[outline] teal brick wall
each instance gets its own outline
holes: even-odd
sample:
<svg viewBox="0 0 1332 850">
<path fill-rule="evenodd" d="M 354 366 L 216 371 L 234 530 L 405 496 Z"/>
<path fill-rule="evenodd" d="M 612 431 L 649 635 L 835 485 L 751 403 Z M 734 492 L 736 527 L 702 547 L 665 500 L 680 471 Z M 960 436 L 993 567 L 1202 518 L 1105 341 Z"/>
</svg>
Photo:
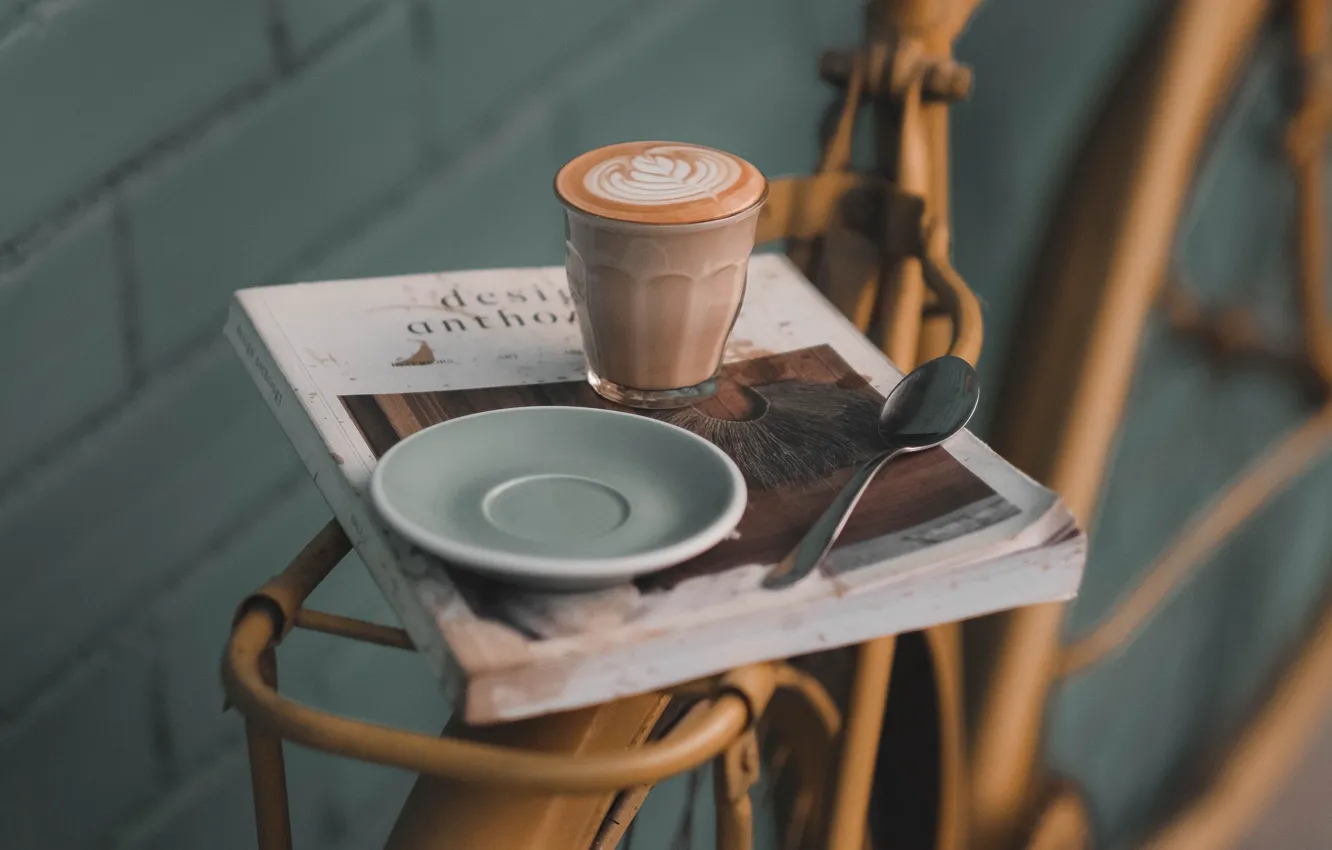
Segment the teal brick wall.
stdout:
<svg viewBox="0 0 1332 850">
<path fill-rule="evenodd" d="M 0 848 L 224 849 L 250 846 L 253 825 L 240 723 L 222 710 L 216 663 L 236 600 L 283 564 L 328 518 L 328 511 L 219 334 L 228 293 L 239 287 L 293 280 L 560 262 L 561 230 L 549 182 L 558 165 L 590 146 L 630 137 L 675 137 L 736 149 L 771 174 L 808 172 L 817 160 L 815 129 L 831 94 L 815 77 L 820 51 L 859 40 L 862 0 L 227 0 L 0 0 L 0 492 Z M 1088 785 L 1115 847 L 1147 821 L 1202 739 L 1231 717 L 1306 615 L 1328 548 L 1315 517 L 1329 497 L 1325 474 L 1290 497 L 1286 516 L 1258 526 L 1219 557 L 1219 570 L 1145 636 L 1144 651 L 1060 693 L 1051 746 L 1053 762 Z M 996 385 L 1017 307 L 1063 179 L 1096 108 L 1159 4 L 989 0 L 957 48 L 978 73 L 976 97 L 954 110 L 956 263 L 985 302 L 988 344 L 983 377 Z M 1095 621 L 1182 517 L 1166 501 L 1194 505 L 1298 411 L 1293 391 L 1243 375 L 1219 379 L 1176 342 L 1154 333 L 1110 486 L 1087 589 L 1074 614 L 1074 629 Z M 1261 77 L 1216 166 L 1180 252 L 1220 296 L 1262 298 L 1278 327 L 1289 306 L 1264 294 L 1290 275 L 1278 249 L 1290 197 L 1272 141 L 1282 100 Z M 284 689 L 341 712 L 436 732 L 449 713 L 418 657 L 302 633 L 284 645 Z M 343 850 L 381 841 L 412 778 L 292 748 L 289 755 L 297 846 Z M 362 617 L 392 619 L 360 565 L 348 564 L 318 593 L 316 605 Z M 690 784 L 679 778 L 653 794 L 632 850 L 666 847 Z M 1192 440 L 1199 418 L 1236 422 L 1229 436 Z M 1226 622 L 1247 612 L 1261 641 L 1227 639 Z M 1139 495 L 1166 462 L 1179 470 L 1150 501 Z M 1254 562 L 1275 563 L 1280 540 L 1280 585 L 1254 578 Z M 1142 694 L 1142 711 L 1115 713 L 1123 693 Z M 1255 228 L 1242 213 L 1262 209 Z"/>
<path fill-rule="evenodd" d="M 210 0 L 120 0 L 108 3 L 36 3 L 25 19 L 12 24 L 0 55 L 0 114 L 6 115 L 6 131 L 0 135 L 0 162 L 5 162 L 5 201 L 0 207 L 0 241 L 5 241 L 70 199 L 94 190 L 115 169 L 144 154 L 166 134 L 191 122 L 239 87 L 264 75 L 272 64 L 266 37 L 264 0 L 215 3 Z"/>
<path fill-rule="evenodd" d="M 132 374 L 125 344 L 126 321 L 117 273 L 115 240 L 108 209 L 103 205 L 67 230 L 50 249 L 11 270 L 6 283 L 0 286 L 0 316 L 5 316 L 5 333 L 0 336 L 0 383 L 7 399 L 25 399 L 24 414 L 0 416 L 0 444 L 7 448 L 0 456 L 0 479 L 11 473 L 31 454 L 48 448 L 51 434 L 66 431 L 91 413 L 105 408 L 127 392 Z"/>
<path fill-rule="evenodd" d="M 357 14 L 372 6 L 372 0 L 277 0 L 276 4 L 285 45 L 278 48 L 290 51 L 289 56 L 300 56 L 341 28 L 354 24 L 351 19 Z"/>
<path fill-rule="evenodd" d="M 559 261 L 561 228 L 548 185 L 555 168 L 583 148 L 626 135 L 683 136 L 743 150 L 771 172 L 807 171 L 815 159 L 815 125 L 827 94 L 813 75 L 820 49 L 858 36 L 859 3 L 562 0 L 464 4 L 434 0 L 180 0 L 18 0 L 0 5 L 0 110 L 10 117 L 0 138 L 0 428 L 0 610 L 0 848 L 233 848 L 251 846 L 253 825 L 240 721 L 222 710 L 216 667 L 232 611 L 241 596 L 282 565 L 328 518 L 328 511 L 219 334 L 228 294 L 239 287 L 307 278 Z M 347 713 L 436 733 L 449 713 L 421 658 L 300 633 L 284 646 L 284 688 L 294 696 Z M 291 748 L 293 819 L 298 847 L 370 847 L 383 838 L 412 777 Z M 378 592 L 358 564 L 348 564 L 318 594 L 321 608 L 392 621 Z M 667 789 L 654 804 L 666 821 L 678 814 Z"/>
<path fill-rule="evenodd" d="M 232 291 L 241 286 L 273 282 L 306 250 L 323 243 L 373 202 L 420 170 L 423 154 L 413 94 L 412 44 L 406 11 L 394 5 L 340 42 L 296 77 L 164 163 L 135 179 L 124 195 L 131 251 L 134 258 L 143 356 L 150 362 L 214 329 Z"/>
</svg>

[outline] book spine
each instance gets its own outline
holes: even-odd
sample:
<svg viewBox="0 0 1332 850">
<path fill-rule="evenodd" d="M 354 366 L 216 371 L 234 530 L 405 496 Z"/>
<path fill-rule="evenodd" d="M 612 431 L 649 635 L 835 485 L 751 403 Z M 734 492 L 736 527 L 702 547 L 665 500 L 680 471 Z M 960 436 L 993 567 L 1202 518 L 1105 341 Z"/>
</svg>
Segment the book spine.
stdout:
<svg viewBox="0 0 1332 850">
<path fill-rule="evenodd" d="M 301 403 L 300 396 L 241 303 L 233 303 L 224 333 L 234 348 L 324 498 L 419 651 L 429 659 L 441 677 L 450 701 L 461 692 L 462 674 L 434 621 L 424 614 L 413 588 L 404 583 L 401 572 L 393 566 L 399 557 L 341 468 L 342 460 Z"/>
</svg>

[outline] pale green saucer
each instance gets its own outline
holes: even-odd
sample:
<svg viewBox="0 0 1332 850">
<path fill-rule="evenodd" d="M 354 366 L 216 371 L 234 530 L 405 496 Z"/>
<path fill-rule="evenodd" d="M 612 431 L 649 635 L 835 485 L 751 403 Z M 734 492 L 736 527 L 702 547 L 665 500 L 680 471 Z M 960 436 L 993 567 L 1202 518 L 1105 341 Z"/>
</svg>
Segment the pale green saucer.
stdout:
<svg viewBox="0 0 1332 850">
<path fill-rule="evenodd" d="M 512 580 L 554 588 L 577 589 L 605 585 L 682 562 L 714 546 L 736 527 L 745 508 L 747 493 L 742 474 L 731 459 L 713 444 L 681 428 L 639 415 L 576 407 L 523 407 L 473 414 L 424 429 L 395 446 L 382 457 L 371 480 L 371 496 L 382 517 L 407 539 L 452 563 Z"/>
</svg>

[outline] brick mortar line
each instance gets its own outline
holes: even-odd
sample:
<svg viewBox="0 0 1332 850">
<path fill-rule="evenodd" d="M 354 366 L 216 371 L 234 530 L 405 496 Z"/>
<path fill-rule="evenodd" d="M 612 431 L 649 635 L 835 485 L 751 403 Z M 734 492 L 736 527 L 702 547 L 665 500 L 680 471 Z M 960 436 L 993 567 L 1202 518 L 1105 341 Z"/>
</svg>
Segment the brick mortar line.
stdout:
<svg viewBox="0 0 1332 850">
<path fill-rule="evenodd" d="M 313 267 L 319 260 L 333 252 L 338 246 L 373 230 L 374 226 L 410 202 L 423 182 L 433 179 L 435 166 L 428 159 L 426 165 L 399 178 L 372 200 L 350 215 L 344 222 L 334 225 L 326 236 L 296 254 L 294 259 L 271 277 L 267 284 L 294 282 L 308 269 Z"/>
<path fill-rule="evenodd" d="M 232 523 L 207 541 L 202 549 L 183 560 L 183 565 L 159 585 L 144 614 L 146 619 L 162 614 L 167 609 L 177 595 L 183 593 L 191 583 L 199 579 L 213 559 L 225 554 L 238 538 L 259 523 L 272 511 L 312 482 L 309 474 L 303 466 L 261 493 L 255 501 L 252 509 L 244 512 Z M 159 653 L 154 659 L 153 686 L 156 694 L 165 693 L 168 678 L 162 658 Z M 174 753 L 176 749 L 169 725 L 160 730 L 165 739 L 167 753 Z M 163 765 L 165 774 L 172 776 L 175 772 L 169 761 Z M 163 703 L 159 721 L 166 721 L 165 703 Z M 284 564 L 280 562 L 275 564 L 272 573 L 276 574 Z M 227 637 L 226 633 L 218 635 L 219 644 L 225 643 Z M 171 636 L 164 634 L 155 636 L 158 640 L 167 641 Z M 237 598 L 233 603 L 238 606 L 242 600 Z M 281 557 L 295 557 L 293 552 Z"/>
<path fill-rule="evenodd" d="M 125 277 L 121 282 L 121 307 L 126 313 L 122 336 L 130 358 L 135 361 L 129 386 L 116 398 L 85 415 L 35 450 L 13 470 L 0 477 L 0 505 L 70 453 L 72 445 L 79 446 L 95 438 L 98 433 L 113 425 L 141 400 L 152 395 L 157 386 L 209 356 L 211 350 L 229 348 L 219 332 L 227 313 L 227 308 L 218 309 L 215 322 L 208 324 L 185 341 L 147 362 L 143 361 L 135 312 L 138 296 L 134 259 L 128 245 L 132 224 L 117 222 L 121 204 L 118 195 L 112 207 L 112 224 L 117 264 L 126 263 L 117 272 Z M 371 225 L 383 211 L 395 209 L 393 201 L 408 194 L 422 177 L 419 168 L 399 178 L 389 189 L 334 228 L 330 242 L 363 231 L 368 217 Z M 288 265 L 294 271 L 275 274 L 266 283 L 285 281 L 302 266 L 299 262 Z M 6 273 L 0 272 L 0 292 L 11 279 Z"/>
<path fill-rule="evenodd" d="M 376 0 L 305 51 L 286 74 L 272 69 L 237 87 L 197 114 L 159 136 L 134 153 L 107 169 L 102 176 L 56 205 L 51 211 L 0 245 L 0 274 L 24 262 L 26 258 L 37 253 L 75 222 L 84 211 L 94 206 L 135 178 L 191 148 L 241 115 L 251 106 L 262 102 L 296 78 L 316 67 L 403 0 Z"/>
<path fill-rule="evenodd" d="M 110 225 L 113 242 L 113 250 L 117 289 L 117 298 L 120 310 L 121 336 L 130 393 L 141 387 L 145 379 L 145 365 L 142 354 L 142 336 L 139 318 L 140 292 L 137 269 L 133 249 L 133 230 L 131 218 L 124 200 L 117 194 L 111 202 Z"/>
<path fill-rule="evenodd" d="M 0 747 L 21 736 L 30 725 L 88 670 L 127 647 L 117 639 L 122 636 L 133 638 L 134 629 L 146 626 L 152 618 L 160 614 L 165 601 L 189 582 L 214 558 L 224 553 L 235 539 L 258 523 L 268 512 L 297 491 L 310 478 L 303 468 L 266 489 L 255 499 L 253 507 L 242 512 L 231 522 L 206 539 L 201 546 L 177 562 L 151 591 L 149 596 L 129 603 L 109 618 L 109 623 L 63 658 L 6 714 L 0 717 Z M 161 674 L 157 656 L 159 643 L 149 642 L 155 678 Z"/>
<path fill-rule="evenodd" d="M 100 430 L 100 423 L 113 418 L 133 402 L 138 393 L 129 387 L 118 396 L 86 413 L 75 422 L 56 434 L 18 463 L 16 467 L 0 479 L 0 507 L 29 481 L 39 476 L 42 470 L 68 451 L 71 443 L 76 445 L 81 444 Z"/>
<path fill-rule="evenodd" d="M 130 378 L 129 385 L 119 396 L 84 415 L 31 453 L 12 470 L 0 477 L 0 505 L 67 453 L 71 443 L 81 444 L 93 438 L 144 395 L 150 393 L 157 382 L 167 379 L 218 341 L 216 329 L 209 327 L 149 363 L 143 360 L 137 315 L 138 293 L 136 266 L 130 236 L 132 226 L 126 213 L 120 185 L 113 185 L 107 190 L 108 200 L 100 194 L 90 196 L 60 215 L 60 227 L 41 234 L 40 244 L 16 257 L 6 257 L 4 246 L 0 246 L 0 290 L 18 278 L 26 265 L 42 258 L 40 249 L 57 240 L 107 201 L 110 205 L 115 257 L 120 288 L 120 307 L 124 311 L 122 332 Z M 342 38 L 324 39 L 325 49 L 330 49 L 353 35 L 360 27 L 351 28 L 358 17 L 373 22 L 381 12 L 400 0 L 381 0 L 344 24 L 347 31 Z M 419 166 L 400 179 L 391 192 L 403 193 L 422 178 Z M 376 210 L 388 207 L 382 195 L 369 208 Z M 357 221 L 364 213 L 356 213 L 351 218 Z"/>
<path fill-rule="evenodd" d="M 145 154 L 140 168 L 127 167 L 121 176 L 105 178 L 92 189 L 8 243 L 0 244 L 0 290 L 17 279 L 26 265 L 41 258 L 42 249 L 58 239 L 107 202 L 111 208 L 113 239 L 123 321 L 122 334 L 130 379 L 128 388 L 113 400 L 85 414 L 33 452 L 14 469 L 0 476 L 0 504 L 67 452 L 71 443 L 80 444 L 90 439 L 146 393 L 155 382 L 169 376 L 216 340 L 214 329 L 207 329 L 156 360 L 157 367 L 143 362 L 137 318 L 138 290 L 128 220 L 121 191 L 123 183 L 156 164 L 156 158 Z M 185 141 L 164 146 L 161 159 L 177 155 L 189 142 L 206 137 L 209 132 L 278 87 L 283 79 L 275 77 L 254 97 L 254 83 L 244 89 L 247 95 L 238 99 L 235 91 L 230 97 L 237 102 L 219 106 L 201 118 L 207 126 L 185 128 L 164 138 Z M 398 0 L 379 0 L 351 18 L 307 52 L 301 68 L 307 68 L 374 21 Z M 50 3 L 75 2 L 79 0 L 35 0 Z M 419 175 L 410 175 L 406 180 L 418 179 Z"/>
<path fill-rule="evenodd" d="M 335 228 L 331 236 L 300 252 L 285 272 L 274 275 L 275 280 L 288 278 L 318 263 L 348 241 L 373 231 L 377 224 L 425 194 L 427 183 L 451 180 L 485 164 L 507 141 L 530 130 L 533 123 L 542 120 L 553 107 L 548 101 L 552 92 L 563 92 L 606 60 L 603 55 L 592 55 L 569 66 L 550 83 L 518 102 L 507 118 L 490 123 L 487 130 L 480 130 L 460 156 L 435 160 L 419 173 L 409 175 L 352 218 L 345 227 Z M 160 368 L 145 367 L 140 382 L 119 398 L 84 417 L 32 455 L 16 469 L 0 479 L 0 504 L 14 495 L 70 451 L 70 443 L 81 446 L 131 411 L 138 402 L 152 393 L 156 385 L 206 356 L 208 351 L 220 343 L 211 327 L 158 360 Z M 651 31 L 664 18 L 697 4 L 658 1 L 641 3 L 634 11 L 650 10 L 648 15 L 628 13 L 595 29 L 589 41 L 625 31 L 635 35 Z M 382 0 L 348 22 L 345 35 L 326 41 L 323 51 L 327 52 L 399 0 Z M 620 42 L 621 50 L 634 50 L 633 37 Z M 91 207 L 100 199 L 95 197 L 78 207 Z M 351 27 L 357 18 L 367 19 L 360 26 Z M 570 53 L 583 56 L 582 52 L 574 48 Z"/>
<path fill-rule="evenodd" d="M 167 824 L 192 804 L 200 790 L 228 771 L 240 766 L 249 767 L 246 743 L 224 741 L 200 758 L 196 766 L 174 786 L 136 809 L 106 831 L 106 846 L 112 850 L 133 850 L 157 829 Z M 370 830 L 380 824 L 367 824 L 368 819 L 354 814 L 343 821 L 343 834 L 328 850 L 370 846 L 369 841 L 383 838 Z M 379 802 L 372 797 L 384 791 L 385 783 L 380 781 L 371 791 L 366 802 Z M 292 794 L 291 773 L 288 769 L 287 784 L 294 814 L 297 796 Z M 250 777 L 248 769 L 242 771 L 246 786 L 250 788 Z"/>
<path fill-rule="evenodd" d="M 147 715 L 150 719 L 148 740 L 151 751 L 153 769 L 159 787 L 177 785 L 189 772 L 176 755 L 178 740 L 171 723 L 171 699 L 170 678 L 166 674 L 169 664 L 161 645 L 167 642 L 163 629 L 153 627 L 153 620 L 178 588 L 184 585 L 184 581 L 157 591 L 157 595 L 140 616 L 129 614 L 124 631 L 142 630 L 146 636 L 148 672 L 148 681 L 146 687 Z"/>
<path fill-rule="evenodd" d="M 11 42 L 22 38 L 27 30 L 40 27 L 56 15 L 74 6 L 95 0 L 23 0 L 6 16 L 0 19 L 0 51 L 4 50 Z"/>
<path fill-rule="evenodd" d="M 335 229 L 331 235 L 303 250 L 286 270 L 275 277 L 289 278 L 319 264 L 348 242 L 374 231 L 376 225 L 427 193 L 430 184 L 451 181 L 483 167 L 501 152 L 509 142 L 532 131 L 584 80 L 607 61 L 607 57 L 633 51 L 641 37 L 656 30 L 664 23 L 698 5 L 701 0 L 639 0 L 618 16 L 593 29 L 585 40 L 567 51 L 564 60 L 554 60 L 555 70 L 545 76 L 549 82 L 482 117 L 468 142 L 460 145 L 452 156 L 440 152 L 430 156 L 422 172 L 409 178 L 395 191 L 391 189 L 378 202 L 363 210 L 346 229 Z M 616 49 L 585 51 L 583 47 L 603 41 L 618 45 Z M 620 42 L 606 37 L 626 35 Z"/>
<path fill-rule="evenodd" d="M 266 24 L 266 34 L 275 67 L 280 75 L 289 75 L 295 63 L 295 59 L 290 29 L 282 6 L 282 0 L 265 0 Z"/>
<path fill-rule="evenodd" d="M 577 92 L 589 83 L 598 80 L 606 73 L 608 64 L 617 62 L 627 57 L 634 57 L 646 46 L 656 43 L 656 34 L 669 23 L 685 16 L 704 5 L 704 0 L 639 0 L 634 9 L 635 14 L 627 13 L 625 17 L 608 22 L 589 34 L 588 43 L 607 42 L 607 46 L 586 53 L 576 62 L 571 64 L 557 87 L 563 91 Z M 618 39 L 607 39 L 608 35 L 625 35 Z M 617 33 L 616 29 L 624 29 L 626 33 Z"/>
<path fill-rule="evenodd" d="M 201 760 L 196 769 L 160 795 L 156 795 L 145 804 L 140 806 L 107 830 L 106 845 L 114 850 L 128 850 L 138 845 L 156 829 L 164 825 L 194 802 L 194 797 L 211 782 L 235 767 L 247 762 L 247 752 L 245 743 L 226 742 L 219 745 Z"/>
<path fill-rule="evenodd" d="M 329 52 L 364 28 L 369 26 L 391 7 L 405 7 L 412 0 L 361 0 L 366 4 L 314 40 L 302 51 L 295 51 L 293 55 L 294 63 L 291 69 L 293 73 L 301 70 L 319 56 Z"/>
<path fill-rule="evenodd" d="M 108 171 L 103 178 L 57 207 L 53 212 L 0 245 L 0 282 L 55 240 L 84 214 L 110 195 L 118 194 L 124 185 L 160 163 L 178 155 L 269 95 L 286 81 L 310 69 L 395 5 L 408 1 L 413 9 L 422 8 L 418 0 L 377 0 L 348 19 L 302 53 L 290 75 L 269 74 L 227 94 L 210 108 Z M 369 209 L 387 215 L 407 205 L 420 192 L 412 188 L 484 164 L 495 146 L 528 128 L 532 120 L 527 113 L 545 114 L 551 106 L 544 102 L 552 92 L 561 92 L 603 60 L 596 54 L 577 60 L 561 74 L 507 111 L 518 118 L 506 120 L 500 112 L 493 113 L 490 122 L 484 120 L 454 158 L 435 153 L 427 115 L 422 122 L 427 161 L 423 169 L 403 181 L 396 198 L 382 198 Z M 674 12 L 697 4 L 697 0 L 675 3 L 664 0 L 643 0 L 623 15 L 596 28 L 587 39 L 589 43 L 624 30 L 636 33 L 650 30 L 664 10 Z M 329 239 L 302 253 L 303 257 L 323 258 L 338 244 L 338 239 Z M 374 227 L 363 213 L 360 225 L 340 233 L 339 238 L 358 236 Z M 422 47 L 417 57 L 417 65 L 424 65 L 433 51 Z M 81 0 L 33 0 L 37 3 L 73 3 Z M 567 53 L 581 57 L 587 54 L 573 47 Z M 10 488 L 0 481 L 0 498 Z M 309 262 L 293 263 L 293 271 Z"/>
<path fill-rule="evenodd" d="M 413 104 L 420 146 L 427 164 L 442 156 L 445 148 L 439 136 L 434 100 L 435 64 L 438 54 L 438 44 L 435 31 L 434 11 L 427 0 L 408 0 L 409 31 L 410 47 L 413 57 Z"/>
<path fill-rule="evenodd" d="M 139 387 L 71 428 L 66 435 L 0 482 L 0 502 L 49 468 L 57 455 L 67 454 L 70 440 L 82 444 L 124 417 L 160 383 L 204 360 L 219 342 L 210 328 L 163 359 L 167 365 L 159 370 L 150 370 Z M 487 161 L 499 144 L 530 129 L 532 123 L 541 120 L 553 107 L 546 101 L 552 92 L 561 92 L 605 59 L 595 55 L 570 66 L 551 83 L 523 99 L 509 112 L 513 117 L 492 122 L 490 132 L 479 132 L 462 156 L 439 161 L 426 170 L 426 180 L 447 179 L 466 173 Z M 413 201 L 423 190 L 416 189 L 422 182 L 419 176 L 402 180 L 399 186 L 361 213 L 348 227 L 338 229 L 331 238 L 300 256 L 292 269 L 310 265 L 312 260 L 326 255 L 347 239 L 371 231 L 377 222 Z M 645 17 L 627 14 L 594 30 L 596 37 L 625 30 L 635 33 L 649 31 L 663 15 L 677 13 L 677 5 L 663 0 L 644 4 L 652 13 Z M 13 726 L 30 711 L 82 661 L 90 660 L 87 653 L 76 653 L 58 674 L 48 677 L 8 718 L 0 719 L 2 726 Z M 203 561 L 225 548 L 228 537 L 246 528 L 257 518 L 257 513 L 246 512 L 237 527 L 229 527 L 190 559 Z M 374 19 L 397 0 L 382 0 L 357 17 L 365 19 L 341 37 L 327 41 L 319 55 L 323 55 Z M 178 574 L 163 585 L 157 599 L 186 578 Z M 275 489 L 284 492 L 306 476 L 302 474 L 285 481 Z M 276 501 L 270 492 L 264 500 L 264 508 Z M 172 138 L 193 138 L 198 131 L 191 131 Z M 315 50 L 310 50 L 304 65 L 314 62 Z M 211 113 L 210 126 L 218 122 L 219 113 Z M 9 737 L 0 729 L 0 739 Z M 569 52 L 582 55 L 576 48 Z M 229 109 L 223 117 L 233 114 Z"/>
<path fill-rule="evenodd" d="M 150 401 L 159 384 L 167 383 L 176 376 L 196 368 L 216 351 L 229 347 L 215 327 L 202 333 L 163 359 L 157 368 L 145 369 L 140 381 L 103 406 L 85 415 L 32 453 L 12 471 L 0 479 L 0 506 L 58 464 L 59 460 L 77 453 L 100 433 L 133 414 L 136 405 Z"/>
<path fill-rule="evenodd" d="M 579 62 L 551 84 L 522 100 L 513 111 L 515 118 L 498 122 L 489 134 L 480 134 L 468 148 L 468 154 L 437 165 L 433 170 L 435 177 L 467 173 L 495 149 L 495 141 L 504 141 L 529 129 L 532 122 L 541 118 L 551 107 L 543 102 L 551 91 L 560 91 L 584 73 L 587 65 L 599 64 L 599 58 L 595 57 L 584 62 Z M 140 390 L 128 394 L 113 413 L 98 418 L 91 431 L 103 430 L 113 424 L 112 420 L 129 415 L 134 403 L 151 394 L 153 388 L 178 373 L 195 366 L 223 344 L 211 328 L 180 347 L 179 351 L 164 357 L 166 368 L 156 371 Z M 255 510 L 245 512 L 186 560 L 202 563 L 225 550 L 229 541 L 258 521 L 263 512 L 286 496 L 308 477 L 303 469 L 266 491 Z M 405 178 L 390 196 L 373 204 L 350 226 L 327 241 L 331 245 L 337 244 L 349 234 L 357 234 L 373 227 L 385 211 L 391 211 L 412 200 L 415 194 L 411 187 L 419 184 L 419 178 Z M 596 36 L 623 30 L 646 30 L 655 25 L 659 10 L 676 7 L 665 0 L 645 4 L 655 13 L 646 19 L 628 14 L 596 29 Z M 59 687 L 60 679 L 69 677 L 58 673 L 52 677 L 2 723 L 6 727 L 17 725 L 26 713 L 41 703 L 45 694 Z M 197 571 L 177 568 L 169 579 L 161 584 L 147 607 L 154 610 L 159 600 L 189 580 Z M 32 477 L 47 465 L 38 463 L 33 475 L 13 476 L 0 490 L 0 500 L 16 489 Z M 63 673 L 70 674 L 82 663 L 95 661 L 101 649 L 71 658 Z M 376 15 L 396 0 L 382 0 L 373 9 Z M 107 631 L 128 628 L 122 617 L 122 622 Z M 0 741 L 8 737 L 7 730 L 0 729 Z M 61 441 L 62 448 L 67 448 L 67 441 Z"/>
<path fill-rule="evenodd" d="M 0 248 L 0 258 L 16 257 L 18 263 L 59 235 L 65 225 L 133 177 L 186 148 L 255 103 L 263 100 L 293 76 L 310 68 L 389 8 L 396 0 L 382 0 L 357 15 L 298 58 L 289 75 L 267 76 L 222 99 L 204 114 L 146 147 L 143 151 L 109 170 L 106 177 Z M 458 158 L 439 158 L 425 168 L 424 180 L 449 179 L 487 161 L 496 141 L 505 141 L 527 129 L 551 110 L 550 104 L 541 102 L 553 92 L 564 92 L 569 84 L 605 60 L 600 56 L 577 62 L 508 112 L 513 118 L 499 118 L 477 132 Z M 192 570 L 176 567 L 168 580 L 160 584 L 141 615 L 144 620 L 156 614 L 162 601 L 194 577 L 210 559 L 224 551 L 235 536 L 257 523 L 266 511 L 294 491 L 307 476 L 301 471 L 266 491 L 255 510 L 247 512 L 210 539 L 205 546 L 185 560 L 200 565 Z M 77 651 L 2 723 L 0 742 L 22 733 L 22 727 L 83 670 L 123 647 L 102 643 L 90 650 Z M 165 801 L 158 797 L 141 815 L 127 819 L 129 826 L 115 829 L 121 843 L 133 837 L 134 826 L 151 825 L 152 816 L 181 801 L 228 763 L 243 756 L 243 748 L 224 746 L 208 761 L 201 763 Z M 355 222 L 325 242 L 324 255 L 347 238 L 372 231 L 376 224 L 422 195 L 422 174 L 404 181 L 357 216 Z M 87 439 L 145 395 L 144 383 L 106 411 L 96 412 L 77 429 Z M 648 30 L 668 4 L 663 1 L 647 5 L 651 13 L 647 22 L 630 14 L 598 27 L 595 33 Z M 155 377 L 164 379 L 211 349 L 212 330 L 180 348 L 192 350 L 183 363 L 177 356 Z M 0 486 L 0 500 L 19 486 L 45 463 L 26 464 Z M 130 614 L 103 630 L 103 634 L 130 632 L 139 622 Z M 54 6 L 63 0 L 34 0 L 9 19 L 48 3 Z M 319 247 L 304 254 L 319 257 Z"/>
</svg>

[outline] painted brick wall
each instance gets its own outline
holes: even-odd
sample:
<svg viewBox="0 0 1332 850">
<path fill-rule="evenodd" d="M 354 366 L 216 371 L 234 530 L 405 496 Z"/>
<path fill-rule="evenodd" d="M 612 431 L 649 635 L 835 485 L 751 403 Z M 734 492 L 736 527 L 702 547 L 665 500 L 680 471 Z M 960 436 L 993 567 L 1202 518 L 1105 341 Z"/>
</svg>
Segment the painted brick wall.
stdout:
<svg viewBox="0 0 1332 850">
<path fill-rule="evenodd" d="M 807 172 L 816 161 L 814 130 L 830 95 L 815 77 L 820 51 L 858 39 L 862 0 L 0 0 L 0 548 L 0 848 L 220 849 L 253 846 L 248 781 L 238 719 L 222 712 L 215 668 L 233 606 L 326 522 L 328 512 L 219 335 L 227 294 L 239 287 L 284 281 L 560 261 L 560 224 L 548 181 L 562 161 L 596 144 L 633 137 L 678 137 L 735 149 L 772 174 Z M 954 112 L 957 263 L 987 308 L 986 381 L 996 379 L 1015 307 L 1064 174 L 1092 112 L 1157 4 L 989 0 L 958 47 L 977 72 L 977 96 Z M 416 657 L 298 633 L 284 650 L 284 686 L 297 696 L 351 714 L 435 731 L 448 713 Z M 342 849 L 381 840 L 411 778 L 293 749 L 290 761 L 297 846 Z M 1165 767 L 1146 780 L 1095 746 L 1096 692 L 1066 696 L 1054 748 L 1114 817 L 1132 820 L 1170 777 Z M 354 563 L 338 571 L 314 602 L 332 610 L 389 619 L 376 590 Z M 1119 593 L 1117 563 L 1141 564 L 1143 552 L 1112 552 L 1084 602 L 1092 612 Z M 669 824 L 688 788 L 678 780 L 649 798 L 648 816 Z M 1168 767 L 1188 756 L 1165 729 L 1154 751 Z M 1151 402 L 1149 384 L 1147 436 L 1172 415 L 1169 401 Z M 634 850 L 666 845 L 669 829 L 640 830 Z M 1202 687 L 1175 719 L 1184 727 L 1204 713 Z M 1117 502 L 1133 507 L 1134 466 L 1124 465 Z M 1279 622 L 1287 609 L 1273 603 L 1266 619 Z M 1206 612 L 1176 628 L 1195 633 Z"/>
<path fill-rule="evenodd" d="M 806 171 L 815 160 L 814 127 L 826 94 L 813 74 L 821 48 L 857 37 L 859 2 L 736 0 L 507 0 L 483 3 L 417 0 L 4 0 L 0 8 L 0 345 L 0 625 L 0 848 L 233 849 L 252 845 L 253 826 L 240 720 L 222 712 L 216 665 L 235 603 L 289 558 L 327 519 L 329 513 L 218 332 L 233 289 L 293 279 L 559 261 L 559 225 L 548 182 L 558 164 L 586 147 L 627 136 L 686 137 L 734 147 L 774 173 Z M 449 714 L 422 662 L 413 656 L 300 633 L 284 646 L 283 686 L 295 696 L 351 714 L 436 732 Z M 331 848 L 372 846 L 381 840 L 412 778 L 293 749 L 289 757 L 297 846 Z M 318 592 L 321 607 L 392 621 L 377 591 L 358 565 L 349 564 Z"/>
</svg>

